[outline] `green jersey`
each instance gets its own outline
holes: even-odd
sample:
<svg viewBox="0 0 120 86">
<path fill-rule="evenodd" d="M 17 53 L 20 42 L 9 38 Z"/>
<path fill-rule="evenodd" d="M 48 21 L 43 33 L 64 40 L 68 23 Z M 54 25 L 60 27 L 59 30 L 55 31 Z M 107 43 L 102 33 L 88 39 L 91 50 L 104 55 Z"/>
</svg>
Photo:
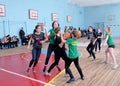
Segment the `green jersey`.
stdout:
<svg viewBox="0 0 120 86">
<path fill-rule="evenodd" d="M 110 35 L 106 33 L 106 36 L 108 36 L 108 38 L 107 42 L 108 46 L 114 45 L 114 41 L 111 35 Z"/>
<path fill-rule="evenodd" d="M 67 42 L 69 49 L 68 57 L 71 59 L 75 59 L 79 56 L 77 46 L 78 48 L 78 42 L 75 38 L 71 38 L 67 40 Z"/>
<path fill-rule="evenodd" d="M 55 33 L 54 29 L 51 29 L 49 30 L 50 34 L 50 44 L 54 44 L 55 40 L 54 42 Z"/>
</svg>

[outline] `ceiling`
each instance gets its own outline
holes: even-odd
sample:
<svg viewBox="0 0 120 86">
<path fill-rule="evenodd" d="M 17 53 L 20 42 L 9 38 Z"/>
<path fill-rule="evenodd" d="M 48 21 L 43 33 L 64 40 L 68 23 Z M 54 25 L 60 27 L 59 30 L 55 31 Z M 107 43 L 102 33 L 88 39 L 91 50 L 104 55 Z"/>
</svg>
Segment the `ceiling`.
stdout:
<svg viewBox="0 0 120 86">
<path fill-rule="evenodd" d="M 120 0 L 67 0 L 71 3 L 82 7 L 92 6 L 96 6 L 100 5 L 111 4 L 120 3 Z"/>
</svg>

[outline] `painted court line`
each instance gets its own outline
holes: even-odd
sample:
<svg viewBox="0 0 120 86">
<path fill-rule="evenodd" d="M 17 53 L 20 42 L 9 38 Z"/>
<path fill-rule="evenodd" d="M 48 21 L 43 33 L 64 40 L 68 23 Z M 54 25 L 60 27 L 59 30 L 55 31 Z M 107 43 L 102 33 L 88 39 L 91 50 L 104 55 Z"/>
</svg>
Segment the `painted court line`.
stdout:
<svg viewBox="0 0 120 86">
<path fill-rule="evenodd" d="M 54 83 L 55 78 L 56 79 L 65 72 L 65 70 L 64 68 L 61 72 L 56 75 L 53 79 L 48 82 L 49 84 Z M 79 57 L 80 59 L 83 55 L 81 52 Z M 44 86 L 49 86 L 47 84 Z M 73 63 L 72 62 L 72 64 L 73 64 Z"/>
<path fill-rule="evenodd" d="M 64 74 L 62 73 L 66 70 L 64 68 L 61 72 L 56 75 L 53 79 L 48 82 L 49 84 L 53 83 L 55 79 L 56 79 L 62 74 Z M 49 86 L 47 84 L 44 86 Z"/>
<path fill-rule="evenodd" d="M 28 77 L 24 75 L 19 74 L 8 70 L 1 68 L 0 69 L 0 70 L 5 72 L 11 74 L 24 78 L 37 82 L 48 86 L 55 86 L 55 85 L 44 82 L 33 78 Z"/>
</svg>

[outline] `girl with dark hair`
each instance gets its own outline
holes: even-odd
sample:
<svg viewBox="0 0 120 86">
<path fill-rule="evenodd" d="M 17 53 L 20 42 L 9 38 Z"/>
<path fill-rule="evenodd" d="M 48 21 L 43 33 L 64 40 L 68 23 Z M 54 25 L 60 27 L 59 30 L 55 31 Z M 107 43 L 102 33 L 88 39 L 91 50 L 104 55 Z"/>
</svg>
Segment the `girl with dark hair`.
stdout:
<svg viewBox="0 0 120 86">
<path fill-rule="evenodd" d="M 48 75 L 52 75 L 50 73 L 53 68 L 57 65 L 58 65 L 60 58 L 61 57 L 65 62 L 65 67 L 66 69 L 67 58 L 68 58 L 66 53 L 65 44 L 66 43 L 62 43 L 62 41 L 61 34 L 62 36 L 61 32 L 60 27 L 59 27 L 55 29 L 55 34 L 56 32 L 55 39 L 54 37 L 55 43 L 56 45 L 54 46 L 56 46 L 54 51 L 55 53 L 55 61 L 53 62 L 48 70 L 48 72 L 47 70 L 45 74 Z M 67 75 L 67 70 L 66 73 Z"/>
<path fill-rule="evenodd" d="M 54 41 L 55 33 L 55 29 L 59 27 L 59 23 L 56 21 L 55 20 L 52 24 L 52 29 L 49 30 L 49 32 L 46 31 L 47 36 L 50 36 L 50 40 L 49 38 L 50 42 L 47 50 L 47 57 L 46 55 L 45 65 L 43 69 L 43 72 L 45 72 L 50 58 L 51 54 L 55 49 L 55 39 Z M 57 67 L 60 72 L 61 70 L 58 66 L 57 64 L 56 68 Z"/>
<path fill-rule="evenodd" d="M 93 62 L 97 61 L 96 60 L 96 57 L 93 51 L 95 47 L 96 39 L 97 41 L 97 36 L 95 32 L 93 32 L 93 28 L 94 27 L 90 26 L 89 27 L 88 39 L 90 39 L 90 42 L 87 47 L 87 50 L 91 57 L 92 55 L 93 57 Z"/>
<path fill-rule="evenodd" d="M 100 28 L 98 28 L 98 30 L 96 34 L 97 34 L 97 38 L 98 38 L 96 42 L 95 50 L 97 53 L 97 46 L 99 49 L 99 53 L 101 49 L 102 37 L 102 33 Z"/>
<path fill-rule="evenodd" d="M 44 43 L 47 41 L 47 38 L 43 32 L 41 32 L 41 26 L 40 25 L 36 25 L 35 29 L 33 30 L 35 31 L 32 35 L 30 39 L 28 44 L 28 48 L 30 48 L 30 45 L 32 41 L 33 43 L 32 56 L 32 58 L 29 64 L 29 66 L 27 70 L 28 73 L 30 69 L 33 64 L 33 69 L 32 67 L 34 73 L 36 71 L 34 69 L 37 64 L 41 53 L 42 45 Z"/>
</svg>

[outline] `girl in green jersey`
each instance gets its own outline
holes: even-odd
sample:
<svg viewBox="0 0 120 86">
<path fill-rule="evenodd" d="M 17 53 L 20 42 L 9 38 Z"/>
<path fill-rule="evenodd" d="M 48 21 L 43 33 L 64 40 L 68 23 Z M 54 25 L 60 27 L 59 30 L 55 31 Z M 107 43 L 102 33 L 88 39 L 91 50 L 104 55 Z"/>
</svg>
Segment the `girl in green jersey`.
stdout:
<svg viewBox="0 0 120 86">
<path fill-rule="evenodd" d="M 114 64 L 113 64 L 112 68 L 115 69 L 118 67 L 118 66 L 115 55 L 114 54 L 114 47 L 115 49 L 114 41 L 112 37 L 112 32 L 110 28 L 111 27 L 108 27 L 105 29 L 106 35 L 104 46 L 106 42 L 108 46 L 108 47 L 105 52 L 106 56 L 106 60 L 105 63 L 107 64 L 109 61 L 109 55 L 112 57 L 113 61 Z"/>
</svg>

